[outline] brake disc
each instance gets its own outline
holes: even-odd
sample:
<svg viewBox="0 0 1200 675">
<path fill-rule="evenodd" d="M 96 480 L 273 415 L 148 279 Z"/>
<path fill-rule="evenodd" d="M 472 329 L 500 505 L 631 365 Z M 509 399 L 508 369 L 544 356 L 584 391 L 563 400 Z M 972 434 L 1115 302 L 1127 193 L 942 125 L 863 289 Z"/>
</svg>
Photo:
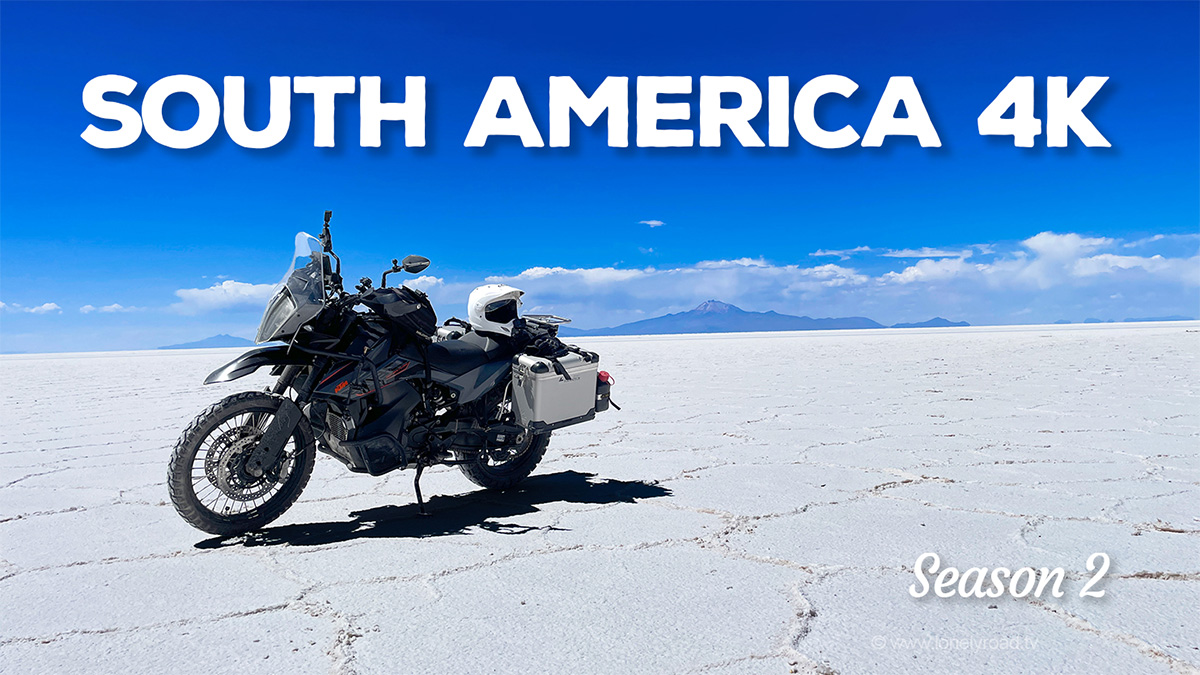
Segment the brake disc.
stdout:
<svg viewBox="0 0 1200 675">
<path fill-rule="evenodd" d="M 207 480 L 214 485 L 218 485 L 218 470 L 221 465 L 221 458 L 232 445 L 241 438 L 252 431 L 248 428 L 243 426 L 229 429 L 213 440 L 205 456 L 204 467 Z"/>
<path fill-rule="evenodd" d="M 256 479 L 248 476 L 244 470 L 243 465 L 261 439 L 262 432 L 255 428 L 242 427 L 243 435 L 230 443 L 217 454 L 214 483 L 226 496 L 239 501 L 250 501 L 259 497 L 268 492 L 276 484 L 276 478 L 271 471 Z"/>
</svg>

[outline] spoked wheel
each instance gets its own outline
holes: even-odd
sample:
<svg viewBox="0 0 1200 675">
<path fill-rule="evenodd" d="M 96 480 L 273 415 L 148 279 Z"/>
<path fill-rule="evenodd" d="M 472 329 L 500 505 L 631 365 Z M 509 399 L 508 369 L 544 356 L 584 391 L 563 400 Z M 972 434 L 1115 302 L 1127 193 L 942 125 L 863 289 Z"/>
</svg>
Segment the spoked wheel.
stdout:
<svg viewBox="0 0 1200 675">
<path fill-rule="evenodd" d="M 536 434 L 526 431 L 501 447 L 482 449 L 474 461 L 458 465 L 461 472 L 472 482 L 484 488 L 503 490 L 511 488 L 529 476 L 546 452 L 550 438 L 550 433 Z M 506 400 L 498 409 L 497 419 L 511 424 L 513 417 L 509 404 Z"/>
<path fill-rule="evenodd" d="M 173 504 L 182 517 L 195 527 L 209 533 L 228 536 L 260 528 L 279 517 L 293 504 L 308 481 L 315 461 L 315 444 L 308 420 L 302 419 L 284 449 L 280 461 L 259 475 L 246 469 L 246 462 L 280 407 L 283 398 L 268 393 L 248 392 L 227 397 L 201 413 L 183 433 L 172 454 L 168 476 L 169 491 Z"/>
</svg>

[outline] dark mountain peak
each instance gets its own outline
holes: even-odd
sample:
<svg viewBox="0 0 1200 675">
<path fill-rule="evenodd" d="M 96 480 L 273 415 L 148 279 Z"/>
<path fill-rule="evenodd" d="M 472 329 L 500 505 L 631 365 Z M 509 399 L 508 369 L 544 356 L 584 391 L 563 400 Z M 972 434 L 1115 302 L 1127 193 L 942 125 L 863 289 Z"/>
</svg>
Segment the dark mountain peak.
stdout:
<svg viewBox="0 0 1200 675">
<path fill-rule="evenodd" d="M 221 334 L 193 342 L 159 347 L 159 349 L 181 349 L 214 348 L 247 347 L 255 345 L 253 341 L 225 334 Z"/>
<path fill-rule="evenodd" d="M 580 330 L 565 326 L 560 329 L 560 335 L 568 336 L 587 335 L 648 335 L 778 331 L 879 328 L 883 326 L 867 318 L 855 317 L 815 319 L 806 316 L 799 317 L 773 312 L 751 312 L 717 300 L 708 300 L 692 310 L 637 321 L 610 328 Z"/>
<path fill-rule="evenodd" d="M 1189 316 L 1177 315 L 1172 315 L 1168 316 L 1135 318 L 1125 318 L 1123 322 L 1152 322 L 1175 321 L 1191 321 L 1195 319 Z"/>
<path fill-rule="evenodd" d="M 713 313 L 720 313 L 739 312 L 744 311 L 737 307 L 717 300 L 707 300 L 696 307 L 692 312 Z"/>
<path fill-rule="evenodd" d="M 967 322 L 963 321 L 954 322 L 941 317 L 936 317 L 927 321 L 916 323 L 902 323 L 894 324 L 891 328 L 914 328 L 937 327 L 965 327 L 971 325 Z"/>
</svg>

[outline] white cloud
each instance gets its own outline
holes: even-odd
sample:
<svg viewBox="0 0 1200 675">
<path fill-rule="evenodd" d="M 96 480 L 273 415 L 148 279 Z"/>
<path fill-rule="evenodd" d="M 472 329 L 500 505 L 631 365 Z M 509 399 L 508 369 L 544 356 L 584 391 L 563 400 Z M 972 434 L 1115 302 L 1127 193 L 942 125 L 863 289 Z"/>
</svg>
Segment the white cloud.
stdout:
<svg viewBox="0 0 1200 675">
<path fill-rule="evenodd" d="M 1022 245 L 1029 249 L 1041 258 L 1058 260 L 1074 258 L 1082 255 L 1113 244 L 1115 240 L 1108 238 L 1088 238 L 1075 233 L 1058 234 L 1050 231 L 1045 231 L 1023 241 Z"/>
<path fill-rule="evenodd" d="M 652 228 L 660 227 L 666 224 L 660 220 L 644 220 L 639 222 L 639 224 L 647 225 Z"/>
<path fill-rule="evenodd" d="M 1152 236 L 1147 237 L 1123 244 L 1124 248 L 1131 248 L 1143 246 L 1147 244 L 1162 241 L 1166 236 L 1162 234 L 1157 234 Z"/>
<path fill-rule="evenodd" d="M 969 264 L 962 258 L 936 260 L 924 259 L 898 272 L 887 272 L 879 278 L 886 283 L 909 284 L 920 282 L 978 281 L 994 288 L 1033 287 L 1044 290 L 1068 284 L 1075 284 L 1090 277 L 1109 276 L 1135 270 L 1151 279 L 1197 285 L 1200 273 L 1196 258 L 1166 258 L 1160 255 L 1148 257 L 1115 255 L 1110 253 L 1097 253 L 1100 249 L 1113 246 L 1116 240 L 1108 238 L 1091 238 L 1072 233 L 1060 234 L 1046 231 L 1020 242 L 1027 250 L 1000 257 L 989 263 Z"/>
<path fill-rule="evenodd" d="M 1186 279 L 1190 266 L 1187 258 L 1165 258 L 1161 256 L 1119 256 L 1098 252 L 1115 246 L 1119 241 L 1105 237 L 1089 237 L 1075 233 L 1059 233 L 1045 231 L 1019 242 L 1024 249 L 998 255 L 996 244 L 976 244 L 967 249 L 957 250 L 926 247 L 915 249 L 890 250 L 880 255 L 895 258 L 926 258 L 902 270 L 884 273 L 880 278 L 887 282 L 900 284 L 970 277 L 984 279 L 994 286 L 1023 285 L 1048 289 L 1075 278 L 1115 273 L 1121 270 L 1141 269 L 1155 275 Z M 1154 235 L 1123 246 L 1127 248 L 1189 235 Z M 990 263 L 970 264 L 963 262 L 976 251 L 983 255 L 999 256 Z"/>
<path fill-rule="evenodd" d="M 859 246 L 851 249 L 837 250 L 832 250 L 820 249 L 808 255 L 815 257 L 833 256 L 838 258 L 843 261 L 847 260 L 854 254 L 862 252 L 868 252 L 872 250 L 870 246 Z"/>
<path fill-rule="evenodd" d="M 404 281 L 403 285 L 407 287 L 422 291 L 428 293 L 433 288 L 444 285 L 444 279 L 433 276 L 420 276 Z"/>
<path fill-rule="evenodd" d="M 212 311 L 240 308 L 245 309 L 262 307 L 275 288 L 275 284 L 253 284 L 231 280 L 227 280 L 204 289 L 180 289 L 175 291 L 175 295 L 180 298 L 180 302 L 171 305 L 171 309 L 183 314 L 196 314 Z"/>
<path fill-rule="evenodd" d="M 1118 274 L 1122 271 L 1139 269 L 1144 272 L 1152 275 L 1172 277 L 1185 282 L 1190 280 L 1194 285 L 1200 274 L 1200 270 L 1197 266 L 1197 259 L 1166 258 L 1161 255 L 1155 255 L 1150 257 L 1136 256 L 1126 256 L 1104 253 L 1076 260 L 1072 268 L 1072 273 L 1077 277 L 1086 277 L 1110 274 Z"/>
<path fill-rule="evenodd" d="M 94 312 L 109 313 L 118 313 L 142 311 L 145 308 L 130 306 L 123 306 L 117 303 L 110 304 L 112 305 L 103 306 L 98 308 L 90 304 L 80 307 L 79 312 L 86 314 Z"/>
<path fill-rule="evenodd" d="M 726 260 L 702 261 L 695 264 L 695 267 L 702 269 L 721 269 L 735 267 L 759 267 L 764 268 L 772 266 L 761 258 L 756 259 L 746 258 L 738 258 L 740 259 Z"/>
<path fill-rule="evenodd" d="M 1126 256 L 1097 252 L 1115 245 L 1115 240 L 1108 238 L 1087 238 L 1073 233 L 1061 234 L 1043 232 L 1021 243 L 1033 253 L 1033 258 L 1023 261 L 1024 269 L 1018 270 L 1018 278 L 1036 283 L 1039 288 L 1046 289 L 1069 282 L 1100 277 L 1112 277 L 1132 272 L 1143 275 L 1148 280 L 1179 282 L 1194 286 L 1200 284 L 1200 257 L 1180 258 L 1166 258 L 1161 255 L 1146 256 Z"/>
<path fill-rule="evenodd" d="M 1168 244 L 1174 242 L 1179 243 L 1188 242 L 1191 246 L 1195 246 L 1197 242 L 1200 242 L 1200 233 L 1186 233 L 1182 234 L 1157 234 L 1122 244 L 1124 248 L 1137 248 L 1161 242 Z"/>
<path fill-rule="evenodd" d="M 887 272 L 879 278 L 887 283 L 907 284 L 921 282 L 938 281 L 951 279 L 976 272 L 981 272 L 985 265 L 975 264 L 969 264 L 962 258 L 946 258 L 938 260 L 923 259 L 899 272 Z"/>
<path fill-rule="evenodd" d="M 834 264 L 826 264 L 817 267 L 805 268 L 790 266 L 784 269 L 791 270 L 802 277 L 819 280 L 820 285 L 826 287 L 835 287 L 859 285 L 869 282 L 869 277 L 859 273 L 855 270 Z M 796 283 L 788 288 L 797 288 Z"/>
<path fill-rule="evenodd" d="M 885 257 L 902 258 L 965 258 L 970 257 L 973 253 L 972 249 L 967 249 L 956 251 L 925 247 L 918 249 L 908 249 L 890 250 L 880 254 Z"/>
<path fill-rule="evenodd" d="M 61 313 L 61 307 L 55 303 L 49 302 L 33 307 L 26 307 L 17 303 L 9 304 L 0 302 L 0 310 L 14 312 L 37 314 Z"/>
<path fill-rule="evenodd" d="M 514 277 L 502 276 L 491 276 L 486 278 L 489 283 L 504 283 L 551 278 L 559 278 L 572 277 L 579 278 L 590 284 L 601 284 L 628 280 L 641 275 L 644 271 L 633 269 L 618 269 L 613 267 L 599 268 L 581 268 L 571 269 L 560 267 L 534 267 L 525 270 Z"/>
</svg>

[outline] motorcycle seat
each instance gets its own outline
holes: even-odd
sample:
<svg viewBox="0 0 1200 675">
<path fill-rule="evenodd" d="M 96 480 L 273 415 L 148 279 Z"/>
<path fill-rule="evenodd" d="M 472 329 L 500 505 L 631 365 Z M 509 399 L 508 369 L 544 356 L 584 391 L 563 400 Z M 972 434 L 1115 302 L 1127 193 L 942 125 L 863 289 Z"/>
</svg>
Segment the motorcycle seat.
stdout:
<svg viewBox="0 0 1200 675">
<path fill-rule="evenodd" d="M 455 375 L 462 375 L 493 360 L 494 354 L 488 352 L 484 347 L 461 340 L 454 339 L 433 343 L 429 348 L 427 353 L 431 368 Z"/>
</svg>

